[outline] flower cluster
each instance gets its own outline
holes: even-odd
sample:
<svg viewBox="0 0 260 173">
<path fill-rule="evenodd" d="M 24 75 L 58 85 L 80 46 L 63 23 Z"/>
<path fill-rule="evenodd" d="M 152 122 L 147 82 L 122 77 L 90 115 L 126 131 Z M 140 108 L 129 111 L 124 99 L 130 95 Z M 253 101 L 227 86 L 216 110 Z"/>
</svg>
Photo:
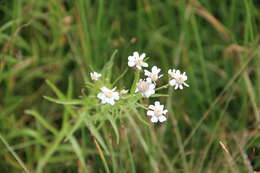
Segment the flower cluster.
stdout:
<svg viewBox="0 0 260 173">
<path fill-rule="evenodd" d="M 185 81 L 187 80 L 187 76 L 185 72 L 184 71 L 182 75 L 180 71 L 181 70 L 170 69 L 168 72 L 168 73 L 172 78 L 169 82 L 170 85 L 175 87 L 175 89 L 183 89 L 183 85 L 187 87 L 189 87 L 189 86 Z"/>
<path fill-rule="evenodd" d="M 101 90 L 102 92 L 97 95 L 97 96 L 101 101 L 102 104 L 106 104 L 107 103 L 113 105 L 115 104 L 115 100 L 119 100 L 119 93 L 115 91 L 117 89 L 115 88 L 114 88 L 111 90 L 106 87 L 102 87 Z"/>
<path fill-rule="evenodd" d="M 164 76 L 160 73 L 161 69 L 156 66 L 152 66 L 151 71 L 144 69 L 144 75 L 146 78 L 137 79 L 135 84 L 133 84 L 134 88 L 134 93 L 132 93 L 132 88 L 130 94 L 135 94 L 140 93 L 144 97 L 148 98 L 155 94 L 156 89 L 158 80 Z M 101 104 L 107 104 L 114 105 L 116 101 L 120 100 L 120 96 L 128 93 L 128 90 L 124 89 L 120 91 L 116 91 L 116 87 L 112 89 L 108 88 L 104 86 L 100 88 L 101 92 L 97 94 L 97 98 L 101 100 Z M 185 72 L 181 73 L 180 70 L 171 69 L 168 71 L 169 77 L 169 83 L 165 86 L 171 86 L 175 89 L 181 89 L 181 91 L 184 87 L 190 87 L 186 82 L 187 76 Z M 155 101 L 153 105 L 149 105 L 147 110 L 147 116 L 151 116 L 151 122 L 155 123 L 159 122 L 163 122 L 167 120 L 166 115 L 168 111 L 164 109 L 164 105 L 161 105 L 159 101 Z M 134 52 L 134 54 L 128 57 L 128 66 L 137 69 L 137 73 L 141 72 L 143 68 L 147 68 L 149 65 L 145 61 L 146 55 L 145 53 L 139 54 L 138 52 Z M 102 75 L 96 72 L 92 72 L 90 74 L 92 81 L 98 81 Z"/>
<path fill-rule="evenodd" d="M 128 66 L 131 67 L 135 67 L 139 70 L 143 69 L 141 68 L 144 67 L 148 67 L 148 64 L 144 62 L 145 54 L 146 53 L 144 53 L 139 56 L 139 53 L 138 52 L 134 52 L 133 55 L 134 56 L 129 56 L 128 59 Z"/>
<path fill-rule="evenodd" d="M 147 98 L 154 94 L 155 92 L 155 85 L 150 78 L 148 78 L 144 80 L 142 79 L 141 78 L 137 84 L 137 87 L 135 91 L 135 93 L 139 92 L 143 95 L 142 96 L 148 97 Z"/>
</svg>

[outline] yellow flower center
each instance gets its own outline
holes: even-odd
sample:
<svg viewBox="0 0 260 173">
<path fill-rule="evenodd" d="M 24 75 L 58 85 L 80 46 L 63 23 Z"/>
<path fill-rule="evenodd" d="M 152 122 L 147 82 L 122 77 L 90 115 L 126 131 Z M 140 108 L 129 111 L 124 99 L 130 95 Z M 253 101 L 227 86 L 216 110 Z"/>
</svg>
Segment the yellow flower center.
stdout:
<svg viewBox="0 0 260 173">
<path fill-rule="evenodd" d="M 182 77 L 178 77 L 177 79 L 176 77 L 176 82 L 180 84 L 181 84 L 185 81 L 184 80 Z"/>
<path fill-rule="evenodd" d="M 162 111 L 159 109 L 155 109 L 154 112 L 156 116 L 158 116 L 162 114 Z"/>
<path fill-rule="evenodd" d="M 158 79 L 158 75 L 156 74 L 152 74 L 151 77 L 153 81 L 154 79 L 154 81 Z"/>
<path fill-rule="evenodd" d="M 108 91 L 104 94 L 108 97 L 112 97 L 113 96 L 113 92 L 112 91 Z"/>
<path fill-rule="evenodd" d="M 144 61 L 139 58 L 136 59 L 136 64 L 140 66 L 142 66 L 143 62 Z"/>
<path fill-rule="evenodd" d="M 139 90 L 141 91 L 145 91 L 148 87 L 148 83 L 143 81 L 142 81 L 140 85 L 139 86 Z"/>
</svg>

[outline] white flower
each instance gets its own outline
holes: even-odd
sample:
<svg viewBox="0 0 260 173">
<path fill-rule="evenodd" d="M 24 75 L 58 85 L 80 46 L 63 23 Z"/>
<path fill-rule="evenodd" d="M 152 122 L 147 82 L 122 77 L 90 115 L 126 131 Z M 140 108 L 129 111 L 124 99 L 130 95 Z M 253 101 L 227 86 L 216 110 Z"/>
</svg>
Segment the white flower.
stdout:
<svg viewBox="0 0 260 173">
<path fill-rule="evenodd" d="M 91 75 L 91 79 L 95 81 L 97 81 L 102 75 L 96 72 L 91 72 L 90 75 Z"/>
<path fill-rule="evenodd" d="M 142 94 L 142 96 L 149 97 L 155 93 L 155 86 L 152 82 L 150 78 L 145 79 L 147 80 L 140 79 L 138 83 L 137 82 L 137 87 L 135 91 L 136 92 L 141 92 Z"/>
<path fill-rule="evenodd" d="M 129 90 L 126 90 L 124 89 L 120 91 L 120 95 L 122 95 L 127 94 Z"/>
<path fill-rule="evenodd" d="M 173 79 L 169 81 L 169 83 L 171 86 L 175 86 L 175 89 L 179 89 L 177 88 L 183 89 L 183 85 L 187 87 L 189 87 L 189 85 L 185 82 L 187 79 L 188 78 L 185 72 L 182 75 L 180 71 L 181 70 L 177 70 L 173 69 L 172 72 L 170 69 L 168 72 L 171 76 Z"/>
<path fill-rule="evenodd" d="M 103 87 L 102 86 L 101 91 L 103 91 L 96 96 L 100 99 L 102 104 L 106 104 L 107 103 L 113 105 L 115 104 L 115 100 L 119 100 L 119 93 L 114 91 L 117 89 L 115 88 L 114 88 L 111 90 L 105 87 Z"/>
<path fill-rule="evenodd" d="M 146 77 L 147 75 L 150 79 L 151 77 L 151 80 L 155 82 L 156 81 L 164 75 L 159 75 L 160 71 L 162 70 L 156 66 L 153 66 L 150 73 L 148 70 L 144 70 Z"/>
<path fill-rule="evenodd" d="M 163 122 L 167 120 L 167 118 L 163 115 L 167 115 L 165 114 L 169 111 L 166 109 L 164 111 L 164 105 L 160 105 L 160 103 L 161 102 L 157 101 L 153 104 L 155 105 L 149 105 L 149 109 L 151 109 L 147 111 L 147 115 L 150 116 L 151 116 L 151 122 L 156 123 L 159 121 L 159 122 Z"/>
<path fill-rule="evenodd" d="M 148 64 L 144 62 L 145 54 L 146 53 L 142 53 L 140 56 L 138 52 L 134 52 L 133 55 L 134 56 L 129 56 L 128 59 L 128 66 L 130 67 L 134 67 L 134 65 L 137 69 L 141 70 L 143 66 L 144 67 L 148 67 Z"/>
</svg>

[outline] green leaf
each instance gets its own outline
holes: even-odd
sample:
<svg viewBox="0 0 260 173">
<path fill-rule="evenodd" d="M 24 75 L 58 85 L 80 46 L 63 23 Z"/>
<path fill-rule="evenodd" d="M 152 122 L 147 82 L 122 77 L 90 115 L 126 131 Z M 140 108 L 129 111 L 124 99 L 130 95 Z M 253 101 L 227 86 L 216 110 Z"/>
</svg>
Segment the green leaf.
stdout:
<svg viewBox="0 0 260 173">
<path fill-rule="evenodd" d="M 85 119 L 85 123 L 87 127 L 90 131 L 91 133 L 97 140 L 100 144 L 104 150 L 106 154 L 110 154 L 109 153 L 108 149 L 103 139 L 100 134 L 96 128 L 89 120 Z"/>
<path fill-rule="evenodd" d="M 170 95 L 166 94 L 155 94 L 149 97 L 152 97 L 150 98 L 163 97 L 168 97 Z"/>
<path fill-rule="evenodd" d="M 54 134 L 54 135 L 58 133 L 58 131 L 51 125 L 37 112 L 33 110 L 26 110 L 25 113 L 30 115 L 34 116 L 39 123 L 48 130 Z"/>
<path fill-rule="evenodd" d="M 119 143 L 119 134 L 118 129 L 114 118 L 113 120 L 113 117 L 109 116 L 109 118 L 108 118 L 110 123 L 111 123 L 113 129 L 116 135 L 116 139 L 118 145 Z"/>
<path fill-rule="evenodd" d="M 68 137 L 70 138 L 70 142 L 72 146 L 73 149 L 78 157 L 80 162 L 83 167 L 84 171 L 84 173 L 87 173 L 88 172 L 86 163 L 85 162 L 83 153 L 84 153 L 80 147 L 80 146 L 74 137 L 70 136 L 72 137 Z"/>
<path fill-rule="evenodd" d="M 84 104 L 82 100 L 74 99 L 55 99 L 47 96 L 43 96 L 44 98 L 50 101 L 58 104 L 69 105 L 82 105 Z"/>
<path fill-rule="evenodd" d="M 17 161 L 21 167 L 22 167 L 25 172 L 26 173 L 30 173 L 30 172 L 26 166 L 23 162 L 22 160 L 16 153 L 5 139 L 0 133 L 0 139 L 4 144 L 9 151 Z"/>
<path fill-rule="evenodd" d="M 101 73 L 109 79 L 111 79 L 111 77 L 114 61 L 115 55 L 117 54 L 117 50 L 115 50 L 111 56 L 110 60 L 105 64 L 101 72 Z"/>
<path fill-rule="evenodd" d="M 123 76 L 127 73 L 128 69 L 129 68 L 126 68 L 123 73 L 120 74 L 119 77 L 116 78 L 112 85 L 113 86 L 123 77 L 125 77 Z"/>
<path fill-rule="evenodd" d="M 47 85 L 52 89 L 57 96 L 61 98 L 65 98 L 64 94 L 49 80 L 46 80 Z"/>
<path fill-rule="evenodd" d="M 67 141 L 74 133 L 80 126 L 84 121 L 85 120 L 86 112 L 82 112 L 84 113 L 81 113 L 79 118 L 71 129 L 72 130 L 69 130 L 68 134 L 64 141 Z"/>
</svg>

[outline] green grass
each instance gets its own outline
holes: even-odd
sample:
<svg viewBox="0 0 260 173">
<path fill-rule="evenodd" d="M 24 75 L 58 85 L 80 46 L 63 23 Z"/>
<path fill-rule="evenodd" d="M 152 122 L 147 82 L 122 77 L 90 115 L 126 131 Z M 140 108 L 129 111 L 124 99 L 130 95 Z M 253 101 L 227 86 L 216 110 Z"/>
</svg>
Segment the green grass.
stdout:
<svg viewBox="0 0 260 173">
<path fill-rule="evenodd" d="M 129 172 L 133 173 L 144 172 L 186 172 L 206 172 L 210 173 L 219 172 L 252 172 L 260 169 L 260 44 L 260 7 L 257 0 L 192 0 L 188 1 L 174 0 L 140 0 L 136 1 L 104 0 L 48 0 L 2 0 L 0 4 L 0 145 L 0 172 L 53 173 L 66 172 L 70 173 L 101 172 Z M 166 75 L 169 68 L 178 68 L 187 72 L 189 88 L 184 90 L 162 89 L 160 93 L 166 93 L 170 97 L 159 97 L 141 101 L 142 106 L 159 99 L 169 110 L 167 123 L 152 125 L 146 115 L 146 110 L 137 102 L 138 98 L 133 97 L 112 107 L 108 105 L 100 105 L 98 100 L 92 97 L 103 84 L 97 83 L 92 86 L 88 72 L 97 71 L 107 76 L 101 81 L 108 86 L 116 85 L 120 88 L 131 88 L 134 80 L 134 71 L 127 66 L 127 58 L 134 50 L 147 53 L 149 65 L 158 65 Z M 164 77 L 159 85 L 167 84 L 168 78 Z"/>
</svg>

